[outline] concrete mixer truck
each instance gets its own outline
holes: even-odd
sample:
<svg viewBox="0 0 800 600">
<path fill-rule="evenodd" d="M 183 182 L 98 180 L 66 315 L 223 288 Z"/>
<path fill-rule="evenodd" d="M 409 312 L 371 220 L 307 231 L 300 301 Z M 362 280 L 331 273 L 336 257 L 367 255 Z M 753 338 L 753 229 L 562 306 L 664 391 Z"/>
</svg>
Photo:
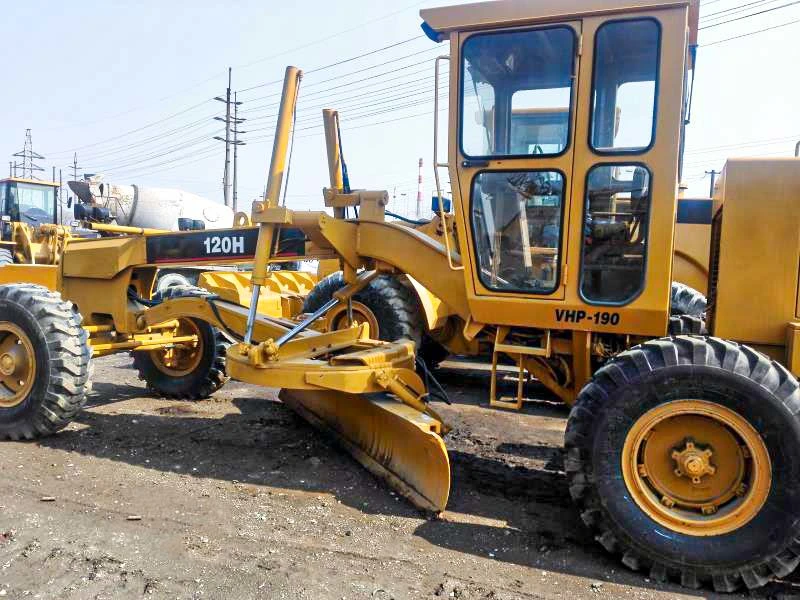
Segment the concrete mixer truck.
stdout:
<svg viewBox="0 0 800 600">
<path fill-rule="evenodd" d="M 177 231 L 230 228 L 234 222 L 234 213 L 229 207 L 200 196 L 178 189 L 143 187 L 133 184 L 117 184 L 104 182 L 101 175 L 91 175 L 80 181 L 69 181 L 68 186 L 78 199 L 71 207 L 70 217 L 85 223 L 100 224 L 112 224 L 118 226 L 167 231 Z M 160 269 L 157 287 L 160 290 L 177 285 L 195 285 L 200 273 L 210 269 L 183 265 Z"/>
</svg>

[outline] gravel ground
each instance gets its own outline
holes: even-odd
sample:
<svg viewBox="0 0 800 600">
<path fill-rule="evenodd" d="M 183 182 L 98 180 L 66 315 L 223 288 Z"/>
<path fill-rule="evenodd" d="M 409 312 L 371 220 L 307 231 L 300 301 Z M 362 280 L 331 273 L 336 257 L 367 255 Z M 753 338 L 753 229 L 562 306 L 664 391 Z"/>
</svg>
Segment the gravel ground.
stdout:
<svg viewBox="0 0 800 600">
<path fill-rule="evenodd" d="M 436 406 L 455 427 L 447 439 L 454 473 L 449 509 L 436 520 L 422 515 L 276 400 L 276 391 L 231 382 L 211 400 L 199 402 L 170 401 L 150 397 L 131 369 L 128 355 L 99 359 L 87 410 L 62 434 L 33 443 L 3 442 L 0 452 L 0 597 L 77 599 L 136 598 L 263 598 L 356 599 L 453 598 L 465 600 L 555 599 L 800 598 L 800 578 L 774 583 L 754 594 L 720 596 L 657 584 L 621 566 L 588 537 L 568 499 L 560 453 L 567 409 L 549 401 L 528 402 L 520 414 L 486 409 L 488 382 L 485 370 L 445 368 L 440 376 L 454 404 Z"/>
</svg>

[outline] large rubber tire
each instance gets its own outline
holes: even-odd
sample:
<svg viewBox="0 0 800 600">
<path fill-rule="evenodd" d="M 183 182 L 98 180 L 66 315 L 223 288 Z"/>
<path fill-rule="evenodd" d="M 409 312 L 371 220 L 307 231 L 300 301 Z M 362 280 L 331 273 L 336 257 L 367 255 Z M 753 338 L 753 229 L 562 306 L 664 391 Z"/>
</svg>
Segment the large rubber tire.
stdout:
<svg viewBox="0 0 800 600">
<path fill-rule="evenodd" d="M 705 314 L 707 306 L 707 300 L 705 296 L 698 291 L 684 284 L 677 282 L 672 282 L 671 293 L 671 302 L 670 309 L 672 315 L 688 315 L 701 317 Z"/>
<path fill-rule="evenodd" d="M 14 264 L 14 257 L 11 251 L 6 248 L 0 248 L 0 267 L 7 265 L 11 265 Z"/>
<path fill-rule="evenodd" d="M 684 284 L 672 281 L 671 294 L 670 315 L 668 327 L 668 334 L 673 336 L 680 335 L 704 335 L 708 333 L 705 320 L 707 301 L 705 296 L 696 290 Z"/>
<path fill-rule="evenodd" d="M 192 372 L 179 376 L 170 376 L 159 368 L 154 360 L 154 353 L 159 351 L 147 352 L 143 351 L 133 352 L 134 364 L 141 380 L 145 381 L 150 391 L 165 398 L 198 400 L 207 398 L 222 387 L 228 379 L 225 370 L 225 356 L 228 343 L 222 333 L 208 323 L 197 319 L 191 319 L 201 336 L 203 352 L 198 364 Z M 208 291 L 196 287 L 175 285 L 158 292 L 152 297 L 155 302 L 184 297 L 206 297 L 211 295 Z"/>
<path fill-rule="evenodd" d="M 354 299 L 368 307 L 375 317 L 379 325 L 376 338 L 385 341 L 395 341 L 403 338 L 412 340 L 420 349 L 424 331 L 424 324 L 422 320 L 419 303 L 413 292 L 394 277 L 389 275 L 379 275 L 362 290 L 353 296 Z M 324 278 L 314 287 L 304 301 L 303 311 L 309 313 L 318 309 L 331 299 L 336 291 L 345 286 L 342 272 L 336 272 Z"/>
<path fill-rule="evenodd" d="M 19 328 L 31 345 L 35 362 L 35 374 L 33 386 L 19 403 L 12 407 L 0 408 L 0 439 L 30 439 L 55 433 L 69 424 L 85 404 L 90 376 L 91 352 L 86 331 L 81 326 L 82 318 L 70 302 L 62 300 L 61 296 L 43 287 L 29 284 L 0 285 L 0 323 L 5 322 Z"/>
<path fill-rule="evenodd" d="M 607 363 L 582 390 L 570 415 L 565 436 L 567 458 L 565 462 L 571 496 L 579 507 L 583 521 L 591 528 L 599 542 L 609 551 L 622 556 L 622 562 L 632 569 L 649 571 L 650 577 L 659 581 L 678 579 L 685 587 L 713 586 L 718 592 L 731 592 L 743 584 L 752 589 L 763 585 L 775 576 L 782 577 L 793 571 L 800 561 L 800 521 L 797 517 L 800 500 L 800 396 L 797 381 L 784 367 L 750 348 L 720 339 L 694 336 L 656 339 L 628 350 Z M 751 520 L 723 535 L 696 536 L 680 533 L 655 521 L 635 502 L 623 476 L 623 448 L 628 433 L 640 417 L 653 408 L 683 398 L 717 403 L 739 415 L 756 430 L 754 435 L 764 443 L 771 465 L 771 482 L 766 499 Z"/>
<path fill-rule="evenodd" d="M 683 315 L 670 315 L 668 325 L 668 334 L 673 336 L 686 335 L 704 335 L 708 333 L 705 320 L 703 316 Z"/>
</svg>

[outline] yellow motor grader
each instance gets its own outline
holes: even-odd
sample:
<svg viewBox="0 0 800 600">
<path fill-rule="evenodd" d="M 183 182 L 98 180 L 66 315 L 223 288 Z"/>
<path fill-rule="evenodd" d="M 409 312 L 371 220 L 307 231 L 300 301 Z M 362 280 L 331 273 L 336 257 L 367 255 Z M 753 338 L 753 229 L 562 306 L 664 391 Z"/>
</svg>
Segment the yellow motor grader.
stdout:
<svg viewBox="0 0 800 600">
<path fill-rule="evenodd" d="M 156 235 L 70 242 L 59 265 L 6 267 L 0 274 L 45 285 L 0 285 L 0 377 L 7 394 L 0 402 L 0 429 L 18 437 L 50 432 L 65 425 L 84 400 L 90 351 L 160 348 L 183 358 L 168 365 L 172 376 L 197 372 L 197 349 L 211 347 L 206 332 L 214 329 L 234 340 L 226 355 L 227 374 L 242 381 L 283 388 L 280 399 L 333 435 L 359 460 L 419 506 L 434 511 L 445 510 L 450 486 L 449 463 L 442 436 L 449 429 L 435 410 L 415 366 L 414 342 L 369 340 L 370 322 L 357 314 L 362 293 L 381 298 L 399 322 L 417 310 L 450 348 L 486 346 L 494 359 L 507 358 L 573 406 L 567 423 L 565 465 L 571 496 L 599 542 L 630 568 L 646 570 L 652 578 L 723 591 L 757 587 L 793 571 L 800 562 L 800 384 L 800 300 L 798 294 L 800 247 L 800 160 L 729 160 L 714 199 L 705 335 L 676 335 L 670 308 L 679 168 L 697 26 L 697 6 L 687 0 L 584 0 L 575 2 L 504 0 L 421 11 L 426 33 L 435 41 L 450 40 L 450 54 L 436 58 L 437 88 L 440 63 L 450 64 L 448 160 L 441 164 L 434 136 L 435 165 L 448 168 L 454 194 L 452 213 L 439 202 L 437 219 L 421 227 L 386 221 L 387 191 L 352 190 L 344 177 L 336 112 L 323 111 L 331 179 L 322 199 L 332 213 L 291 211 L 279 202 L 300 71 L 287 68 L 265 198 L 252 204 L 251 220 L 258 228 L 248 306 L 203 293 L 147 301 L 160 255 Z M 343 285 L 299 323 L 258 314 L 270 260 L 289 253 L 298 258 L 340 260 Z M 547 109 L 556 121 L 543 143 L 515 144 L 513 111 Z M 337 310 L 347 326 L 321 333 L 311 328 Z M 219 233 L 244 248 L 234 230 Z M 438 97 L 433 130 L 438 132 Z"/>
<path fill-rule="evenodd" d="M 291 228 L 305 233 L 308 259 L 333 250 L 342 260 L 340 283 L 323 282 L 309 297 L 317 299 L 317 312 L 341 310 L 358 322 L 388 324 L 413 339 L 422 325 L 452 352 L 489 352 L 495 365 L 506 359 L 533 376 L 572 407 L 566 434 L 566 468 L 572 496 L 599 542 L 631 568 L 645 570 L 656 580 L 676 579 L 688 587 L 707 585 L 721 591 L 758 586 L 794 570 L 800 561 L 795 503 L 800 493 L 798 391 L 800 313 L 798 291 L 800 160 L 728 160 L 714 199 L 704 203 L 705 217 L 679 204 L 678 187 L 685 122 L 690 99 L 686 84 L 694 66 L 698 5 L 684 0 L 589 0 L 571 4 L 504 0 L 421 11 L 425 31 L 435 40 L 449 40 L 450 52 L 436 60 L 437 88 L 440 64 L 449 64 L 449 131 L 446 163 L 439 158 L 439 142 L 434 136 L 434 165 L 448 169 L 454 192 L 452 213 L 440 202 L 430 224 L 386 222 L 387 192 L 350 189 L 343 177 L 336 111 L 323 111 L 331 179 L 323 200 L 333 214 L 295 212 L 268 202 L 255 202 L 252 217 L 267 237 Z M 699 314 L 672 314 L 676 217 L 683 224 L 711 224 L 707 309 Z M 373 443 L 376 424 L 349 411 L 310 392 L 286 391 L 281 396 L 315 420 L 346 437 L 355 454 L 382 455 Z M 513 114 L 548 112 L 547 139 L 519 144 Z M 334 301 L 355 287 L 362 286 L 344 306 Z M 775 253 L 775 240 L 781 240 L 790 252 Z M 432 131 L 438 133 L 438 97 Z"/>
</svg>

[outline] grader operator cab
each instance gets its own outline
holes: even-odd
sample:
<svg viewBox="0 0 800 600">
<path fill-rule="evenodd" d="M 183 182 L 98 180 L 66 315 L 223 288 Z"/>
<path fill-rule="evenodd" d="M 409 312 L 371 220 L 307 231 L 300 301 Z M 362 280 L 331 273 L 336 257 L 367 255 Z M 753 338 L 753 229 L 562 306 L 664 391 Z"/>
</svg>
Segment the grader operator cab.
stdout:
<svg viewBox="0 0 800 600">
<path fill-rule="evenodd" d="M 253 203 L 250 221 L 257 226 L 250 307 L 192 291 L 148 302 L 156 267 L 147 236 L 72 243 L 43 280 L 73 302 L 61 302 L 53 291 L 24 284 L 0 286 L 0 431 L 17 437 L 52 432 L 67 424 L 84 399 L 89 351 L 163 351 L 167 372 L 205 375 L 211 330 L 233 341 L 226 354 L 227 374 L 240 380 L 283 389 L 280 398 L 313 423 L 341 439 L 344 447 L 418 506 L 435 511 L 445 510 L 450 486 L 449 461 L 442 437 L 449 429 L 431 405 L 410 340 L 381 342 L 368 339 L 372 327 L 420 342 L 423 330 L 453 352 L 491 354 L 493 400 L 498 360 L 508 360 L 572 406 L 566 433 L 565 474 L 582 519 L 605 548 L 658 581 L 676 579 L 689 588 L 709 585 L 720 591 L 758 587 L 800 564 L 800 385 L 800 301 L 798 295 L 800 160 L 729 161 L 715 198 L 707 322 L 671 318 L 673 243 L 687 82 L 697 30 L 697 6 L 688 0 L 584 0 L 579 3 L 505 0 L 421 11 L 426 32 L 436 40 L 450 40 L 450 53 L 435 62 L 450 61 L 448 162 L 441 163 L 434 137 L 435 165 L 447 168 L 453 185 L 453 210 L 415 228 L 386 220 L 387 191 L 351 190 L 345 182 L 336 111 L 323 110 L 331 182 L 322 197 L 333 213 L 290 211 L 279 199 L 301 72 L 287 68 L 265 198 Z M 307 314 L 294 322 L 258 314 L 270 261 L 287 255 L 287 243 L 294 258 L 339 259 L 343 272 L 318 284 L 306 301 Z M 517 115 L 551 113 L 553 126 L 528 128 L 532 143 L 515 144 L 515 130 L 527 121 Z M 333 313 L 343 327 L 321 333 L 311 329 Z M 694 322 L 712 335 L 677 335 Z M 241 230 L 214 231 L 236 244 Z M 32 267 L 5 267 L 18 270 L 20 282 Z"/>
</svg>

